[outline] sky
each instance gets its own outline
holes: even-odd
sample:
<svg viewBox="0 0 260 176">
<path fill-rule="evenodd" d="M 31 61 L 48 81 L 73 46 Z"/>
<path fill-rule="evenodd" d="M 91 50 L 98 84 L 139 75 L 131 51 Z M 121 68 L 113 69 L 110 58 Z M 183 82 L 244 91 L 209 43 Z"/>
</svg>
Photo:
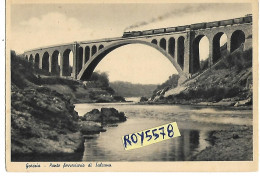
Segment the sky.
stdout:
<svg viewBox="0 0 260 176">
<path fill-rule="evenodd" d="M 117 37 L 121 37 L 124 31 L 141 30 L 189 24 L 200 22 L 206 22 L 241 17 L 247 14 L 252 13 L 250 4 L 188 4 L 144 4 L 141 3 L 137 4 L 13 4 L 11 7 L 11 48 L 18 53 L 22 53 L 26 50 L 39 47 L 76 41 L 85 41 L 104 38 Z M 133 83 L 154 84 L 159 84 L 165 81 L 171 75 L 177 72 L 169 60 L 158 51 L 151 47 L 139 44 L 134 44 L 121 47 L 107 55 L 96 68 L 95 71 L 108 72 L 110 81 L 128 81 Z M 207 39 L 201 40 L 202 48 L 207 48 Z M 205 50 L 202 57 L 206 58 L 209 50 Z"/>
</svg>

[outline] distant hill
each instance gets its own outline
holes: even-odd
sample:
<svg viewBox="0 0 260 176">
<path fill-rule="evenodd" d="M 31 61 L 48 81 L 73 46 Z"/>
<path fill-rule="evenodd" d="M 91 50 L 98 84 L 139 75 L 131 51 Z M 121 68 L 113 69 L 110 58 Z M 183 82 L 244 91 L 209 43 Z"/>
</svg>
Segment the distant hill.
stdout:
<svg viewBox="0 0 260 176">
<path fill-rule="evenodd" d="M 110 87 L 112 87 L 116 93 L 117 94 L 124 97 L 142 97 L 140 96 L 151 97 L 152 95 L 154 90 L 156 89 L 157 85 L 151 84 L 146 85 L 142 84 L 133 84 L 129 82 L 117 81 L 116 82 L 112 82 L 110 83 Z"/>
</svg>

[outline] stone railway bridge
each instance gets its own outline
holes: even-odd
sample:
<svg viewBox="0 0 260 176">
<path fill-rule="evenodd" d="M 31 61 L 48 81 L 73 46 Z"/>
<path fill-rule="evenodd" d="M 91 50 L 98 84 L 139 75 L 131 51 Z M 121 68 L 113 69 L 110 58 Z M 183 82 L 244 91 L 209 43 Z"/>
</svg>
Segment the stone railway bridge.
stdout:
<svg viewBox="0 0 260 176">
<path fill-rule="evenodd" d="M 156 29 L 144 31 L 139 31 L 125 32 L 123 37 L 70 43 L 44 47 L 30 50 L 23 53 L 28 61 L 34 63 L 35 67 L 46 70 L 52 73 L 62 76 L 70 76 L 75 79 L 82 80 L 89 78 L 100 61 L 110 52 L 122 46 L 133 44 L 143 44 L 154 48 L 161 52 L 165 57 L 169 59 L 180 75 L 180 82 L 182 82 L 200 70 L 199 44 L 201 39 L 205 36 L 209 42 L 209 55 L 208 66 L 210 66 L 216 62 L 221 56 L 220 47 L 220 39 L 222 35 L 226 35 L 227 39 L 227 51 L 232 52 L 238 48 L 243 44 L 244 50 L 252 47 L 252 16 L 243 17 L 234 19 L 204 23 L 199 23 L 190 25 L 167 28 Z M 73 57 L 73 64 L 70 68 L 69 56 L 72 51 Z"/>
</svg>

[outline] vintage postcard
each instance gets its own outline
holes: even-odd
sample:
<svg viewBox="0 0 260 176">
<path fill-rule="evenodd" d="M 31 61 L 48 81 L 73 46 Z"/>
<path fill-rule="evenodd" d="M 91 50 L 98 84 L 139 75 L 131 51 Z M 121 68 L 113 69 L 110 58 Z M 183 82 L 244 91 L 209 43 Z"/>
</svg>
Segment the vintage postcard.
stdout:
<svg viewBox="0 0 260 176">
<path fill-rule="evenodd" d="M 126 171 L 130 172 L 203 171 L 211 172 L 222 171 L 258 171 L 258 85 L 258 0 L 220 1 L 183 1 L 165 0 L 161 1 L 131 0 L 124 2 L 113 0 L 108 1 L 76 0 L 6 0 L 6 170 L 12 172 L 80 172 L 111 172 Z"/>
</svg>

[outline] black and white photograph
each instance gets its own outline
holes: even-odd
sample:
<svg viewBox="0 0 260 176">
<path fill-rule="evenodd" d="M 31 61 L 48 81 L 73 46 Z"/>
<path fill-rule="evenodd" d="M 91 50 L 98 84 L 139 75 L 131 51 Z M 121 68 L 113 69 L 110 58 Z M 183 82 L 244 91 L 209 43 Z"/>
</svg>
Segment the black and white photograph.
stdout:
<svg viewBox="0 0 260 176">
<path fill-rule="evenodd" d="M 200 163 L 220 165 L 214 170 L 223 171 L 256 171 L 258 151 L 257 124 L 258 65 L 257 49 L 258 13 L 257 1 L 234 2 L 188 2 L 183 3 L 171 1 L 154 2 L 144 1 L 115 2 L 61 1 L 50 2 L 38 1 L 15 1 L 7 1 L 6 92 L 6 152 L 7 170 L 32 171 L 61 171 L 65 168 L 77 171 L 148 171 L 210 171 L 210 167 L 203 167 Z M 167 169 L 166 165 L 173 166 L 179 165 Z"/>
</svg>

